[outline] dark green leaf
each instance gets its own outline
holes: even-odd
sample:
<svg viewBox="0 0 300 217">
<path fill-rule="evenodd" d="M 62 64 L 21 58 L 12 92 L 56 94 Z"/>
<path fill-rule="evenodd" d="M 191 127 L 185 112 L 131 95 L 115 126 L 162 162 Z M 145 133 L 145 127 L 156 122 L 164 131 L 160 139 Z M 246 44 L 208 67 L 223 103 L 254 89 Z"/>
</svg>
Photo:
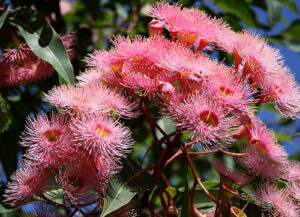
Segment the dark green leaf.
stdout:
<svg viewBox="0 0 300 217">
<path fill-rule="evenodd" d="M 216 205 L 215 204 L 205 193 L 202 189 L 198 189 L 197 187 L 194 193 L 194 207 L 203 212 L 204 212 Z M 176 201 L 182 201 L 183 196 L 184 198 L 184 193 L 182 192 L 180 192 L 176 195 L 175 200 Z M 209 190 L 209 191 L 215 198 L 219 198 L 218 197 L 219 190 Z M 178 208 L 181 212 L 182 207 L 180 203 L 178 204 Z M 184 189 L 183 187 L 182 189 Z"/>
<path fill-rule="evenodd" d="M 190 196 L 189 191 L 188 180 L 186 177 L 185 188 L 183 198 L 182 204 L 181 217 L 190 217 Z"/>
<path fill-rule="evenodd" d="M 274 132 L 276 138 L 279 143 L 290 141 L 291 141 L 293 135 L 291 134 L 279 132 Z"/>
<path fill-rule="evenodd" d="M 283 37 L 287 39 L 296 40 L 294 41 L 300 42 L 300 20 L 298 20 L 300 19 L 296 20 L 292 23 L 291 24 L 281 35 Z"/>
<path fill-rule="evenodd" d="M 0 29 L 1 29 L 4 23 L 8 13 L 8 5 L 6 5 L 3 11 L 0 12 Z"/>
<path fill-rule="evenodd" d="M 248 187 L 244 187 L 240 190 L 247 195 L 251 203 L 256 203 L 256 200 L 251 189 Z"/>
<path fill-rule="evenodd" d="M 64 197 L 63 190 L 60 188 L 56 188 L 58 189 L 53 189 L 45 192 L 44 195 L 50 200 L 54 202 L 59 204 L 64 205 Z"/>
<path fill-rule="evenodd" d="M 272 27 L 278 24 L 281 20 L 282 14 L 281 5 L 279 1 L 277 0 L 266 0 L 268 15 L 268 23 L 270 27 Z"/>
<path fill-rule="evenodd" d="M 9 112 L 6 105 L 4 98 L 0 95 L 0 133 L 1 133 L 6 130 L 7 130 L 11 122 L 10 115 L 9 117 Z"/>
<path fill-rule="evenodd" d="M 296 2 L 293 0 L 279 0 L 282 4 L 291 10 L 296 13 L 300 13 L 299 12 Z"/>
<path fill-rule="evenodd" d="M 69 59 L 68 55 L 62 42 L 59 36 L 47 21 L 36 11 L 26 7 L 20 7 L 13 11 L 9 16 L 9 20 L 11 24 L 16 26 L 20 31 L 25 40 L 30 46 L 32 50 L 37 56 L 46 61 L 49 62 L 64 80 L 67 83 L 74 83 L 74 75 L 73 68 Z"/>
<path fill-rule="evenodd" d="M 16 212 L 20 209 L 19 208 L 9 209 L 5 208 L 1 203 L 0 205 L 0 214 L 2 214 L 4 216 L 3 214 L 6 214 L 6 216 L 15 216 Z"/>
<path fill-rule="evenodd" d="M 101 217 L 107 216 L 109 214 L 125 205 L 130 202 L 133 197 L 134 197 L 136 193 L 151 189 L 155 186 L 156 182 L 153 176 L 146 172 L 141 172 L 142 168 L 137 164 L 135 162 L 125 158 L 122 162 L 123 167 L 121 171 L 116 175 L 111 178 L 108 184 L 104 201 L 103 211 Z"/>
<path fill-rule="evenodd" d="M 226 12 L 234 15 L 242 21 L 248 26 L 250 27 L 254 27 L 258 25 L 257 17 L 252 9 L 249 4 L 248 5 L 245 1 L 237 0 L 214 0 L 215 4 L 220 8 Z"/>
</svg>

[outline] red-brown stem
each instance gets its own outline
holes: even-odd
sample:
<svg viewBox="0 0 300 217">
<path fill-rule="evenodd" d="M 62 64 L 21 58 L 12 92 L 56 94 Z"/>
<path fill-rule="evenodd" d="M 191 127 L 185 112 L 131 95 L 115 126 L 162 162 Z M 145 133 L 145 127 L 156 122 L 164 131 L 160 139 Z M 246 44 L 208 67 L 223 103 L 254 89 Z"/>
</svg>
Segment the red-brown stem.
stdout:
<svg viewBox="0 0 300 217">
<path fill-rule="evenodd" d="M 74 208 L 74 210 L 68 214 L 68 217 L 73 217 L 74 215 L 78 210 L 77 208 Z"/>
<path fill-rule="evenodd" d="M 183 151 L 185 156 L 192 171 L 194 177 L 198 184 L 203 190 L 206 195 L 215 203 L 218 204 L 218 202 L 214 197 L 214 196 L 209 193 L 209 192 L 205 187 L 201 181 L 201 180 L 198 176 L 194 168 L 191 160 L 187 152 L 187 150 L 186 146 L 183 146 Z"/>
<path fill-rule="evenodd" d="M 166 203 L 163 197 L 162 190 L 161 191 L 162 187 L 160 185 L 160 170 L 162 162 L 162 160 L 164 157 L 165 151 L 161 152 L 158 164 L 156 168 L 156 179 L 158 187 L 158 193 L 162 204 L 165 211 L 167 211 L 168 208 Z"/>
<path fill-rule="evenodd" d="M 204 152 L 187 152 L 189 156 L 190 155 L 202 155 L 215 153 L 220 151 L 221 152 L 224 154 L 233 156 L 237 157 L 241 157 L 246 155 L 248 153 L 234 153 L 222 150 L 223 149 L 215 149 L 217 150 L 213 150 Z M 164 166 L 166 167 L 167 166 L 175 159 L 179 156 L 183 154 L 182 150 L 178 150 L 174 155 L 167 160 Z M 188 144 L 190 144 L 189 142 Z M 187 144 L 186 145 L 187 147 Z"/>
<path fill-rule="evenodd" d="M 0 11 L 4 11 L 4 8 L 0 8 Z M 12 10 L 13 9 L 8 9 L 8 12 L 11 12 Z"/>
<path fill-rule="evenodd" d="M 85 207 L 93 204 L 100 201 L 100 198 L 97 199 L 92 201 L 91 201 L 87 203 L 82 204 L 81 203 L 79 207 Z"/>
<path fill-rule="evenodd" d="M 159 105 L 163 107 L 167 107 L 167 105 L 166 104 L 162 102 L 158 99 L 155 97 L 153 97 L 153 100 Z"/>
<path fill-rule="evenodd" d="M 168 181 L 166 177 L 163 173 L 161 173 L 162 177 L 166 184 L 168 188 L 171 188 L 172 187 Z"/>
<path fill-rule="evenodd" d="M 141 165 L 142 166 L 147 155 L 150 150 L 154 147 L 155 147 L 155 143 L 151 145 L 146 151 L 144 155 L 142 160 Z"/>
<path fill-rule="evenodd" d="M 224 154 L 233 156 L 237 157 L 241 157 L 247 155 L 247 153 L 234 153 L 230 152 L 220 149 L 218 150 Z"/>
<path fill-rule="evenodd" d="M 43 194 L 42 195 L 38 195 L 47 202 L 58 207 L 62 207 L 67 208 L 67 206 L 66 205 L 57 203 L 49 199 Z"/>
<path fill-rule="evenodd" d="M 195 179 L 194 182 L 191 193 L 190 198 L 190 210 L 193 210 L 194 208 L 194 193 L 197 185 L 197 181 Z"/>
<path fill-rule="evenodd" d="M 149 203 L 148 202 L 148 207 L 150 211 L 151 215 L 151 217 L 163 217 L 161 215 L 155 212 L 152 206 L 154 198 L 155 195 L 158 189 L 156 190 L 155 191 L 152 196 Z"/>
<path fill-rule="evenodd" d="M 152 119 L 149 107 L 149 100 L 144 98 L 145 99 L 141 101 L 140 106 L 144 113 L 148 119 L 149 121 L 150 127 L 154 140 L 155 143 L 158 144 L 158 139 L 155 131 L 154 124 L 155 121 Z M 144 109 L 143 106 L 141 104 L 143 101 L 144 103 Z"/>
<path fill-rule="evenodd" d="M 100 205 L 100 200 L 97 205 L 93 208 L 94 209 L 90 211 L 92 212 L 89 212 L 89 214 L 93 214 L 97 209 Z"/>
<path fill-rule="evenodd" d="M 215 153 L 219 151 L 219 149 L 215 149 L 217 150 L 213 150 L 204 152 L 187 152 L 189 156 L 190 155 L 202 155 L 211 154 Z"/>
</svg>

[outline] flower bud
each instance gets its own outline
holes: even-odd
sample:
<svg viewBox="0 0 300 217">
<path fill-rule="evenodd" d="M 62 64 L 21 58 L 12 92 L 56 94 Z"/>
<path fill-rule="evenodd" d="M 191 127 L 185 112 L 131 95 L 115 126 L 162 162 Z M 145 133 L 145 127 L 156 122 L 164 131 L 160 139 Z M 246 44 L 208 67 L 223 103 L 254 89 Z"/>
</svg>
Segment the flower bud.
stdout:
<svg viewBox="0 0 300 217">
<path fill-rule="evenodd" d="M 162 22 L 158 20 L 154 19 L 148 24 L 148 29 L 149 33 L 152 37 L 157 36 L 163 35 L 162 34 L 164 26 Z"/>
<path fill-rule="evenodd" d="M 247 215 L 243 212 L 244 211 L 236 207 L 231 207 L 230 210 L 230 217 L 247 217 Z"/>
</svg>

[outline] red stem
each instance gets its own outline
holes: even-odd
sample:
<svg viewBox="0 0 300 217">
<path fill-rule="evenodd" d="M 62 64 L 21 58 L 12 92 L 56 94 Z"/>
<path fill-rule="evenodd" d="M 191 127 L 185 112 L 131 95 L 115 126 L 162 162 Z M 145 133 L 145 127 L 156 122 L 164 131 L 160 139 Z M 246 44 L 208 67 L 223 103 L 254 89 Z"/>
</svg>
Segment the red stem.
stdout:
<svg viewBox="0 0 300 217">
<path fill-rule="evenodd" d="M 214 197 L 214 196 L 209 193 L 209 192 L 205 187 L 201 181 L 201 180 L 198 176 L 194 168 L 191 160 L 187 152 L 187 149 L 185 145 L 183 148 L 183 150 L 184 154 L 192 171 L 194 177 L 198 184 L 203 190 L 206 195 L 215 203 L 218 204 L 218 202 Z"/>
</svg>

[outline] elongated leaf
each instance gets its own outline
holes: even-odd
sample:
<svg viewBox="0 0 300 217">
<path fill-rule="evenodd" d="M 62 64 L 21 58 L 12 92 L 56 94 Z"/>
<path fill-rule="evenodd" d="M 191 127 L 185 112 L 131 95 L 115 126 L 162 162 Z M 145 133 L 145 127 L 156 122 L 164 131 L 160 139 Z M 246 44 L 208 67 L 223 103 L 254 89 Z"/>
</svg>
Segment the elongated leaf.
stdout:
<svg viewBox="0 0 300 217">
<path fill-rule="evenodd" d="M 46 191 L 44 194 L 48 199 L 56 203 L 64 205 L 64 194 L 62 188 L 56 188 L 58 189 L 49 190 L 51 191 Z"/>
<path fill-rule="evenodd" d="M 0 214 L 2 214 L 2 216 L 15 216 L 16 212 L 20 209 L 19 208 L 9 209 L 5 208 L 1 203 L 0 206 Z"/>
<path fill-rule="evenodd" d="M 300 19 L 296 20 L 292 23 L 290 25 L 282 34 L 282 36 L 288 39 L 290 39 L 294 40 L 298 42 L 300 41 Z"/>
<path fill-rule="evenodd" d="M 9 126 L 11 122 L 8 109 L 7 108 L 4 98 L 0 95 L 0 133 L 1 133 L 7 129 L 8 129 Z"/>
<path fill-rule="evenodd" d="M 185 188 L 185 189 L 183 197 L 182 208 L 181 213 L 181 217 L 190 217 L 190 196 L 189 191 L 188 180 L 186 177 Z"/>
<path fill-rule="evenodd" d="M 6 5 L 3 11 L 0 12 L 0 29 L 1 29 L 3 25 L 8 14 L 8 5 Z"/>
<path fill-rule="evenodd" d="M 64 46 L 59 36 L 47 21 L 36 11 L 26 7 L 20 7 L 10 13 L 9 18 L 10 23 L 16 26 L 20 31 L 25 40 L 30 46 L 32 50 L 37 56 L 46 61 L 49 62 L 64 80 L 67 83 L 74 83 L 74 75 L 73 68 L 71 64 L 70 60 Z"/>
<path fill-rule="evenodd" d="M 254 12 L 250 6 L 245 1 L 237 0 L 214 0 L 215 4 L 220 8 L 226 12 L 234 15 L 237 17 L 247 25 L 250 27 L 254 27 L 258 25 L 258 21 L 256 16 Z"/>
<path fill-rule="evenodd" d="M 199 189 L 197 187 L 194 193 L 194 204 L 195 208 L 196 208 L 202 212 L 205 212 L 214 206 L 215 206 L 215 204 L 205 193 L 202 189 Z M 182 208 L 181 203 L 178 203 L 180 200 L 181 202 L 184 196 L 184 192 L 179 192 L 174 199 L 176 203 L 179 210 L 180 212 Z M 219 198 L 218 197 L 219 190 L 209 190 L 210 194 L 212 194 L 215 198 Z M 185 188 L 180 188 L 183 189 Z"/>
<path fill-rule="evenodd" d="M 281 20 L 282 14 L 281 5 L 279 1 L 277 0 L 266 0 L 268 15 L 268 22 L 269 26 L 273 27 L 274 26 L 278 24 Z"/>
<path fill-rule="evenodd" d="M 299 11 L 296 3 L 295 0 L 279 0 L 282 4 L 291 10 L 296 13 L 299 13 Z"/>
<path fill-rule="evenodd" d="M 122 161 L 123 169 L 116 175 L 111 178 L 107 187 L 106 194 L 104 199 L 104 203 L 103 210 L 101 216 L 102 217 L 106 216 L 120 208 L 130 202 L 133 197 L 134 197 L 136 193 L 151 189 L 155 186 L 155 180 L 152 175 L 146 172 L 141 172 L 142 168 L 133 161 L 129 160 L 130 159 L 126 159 Z"/>
</svg>

